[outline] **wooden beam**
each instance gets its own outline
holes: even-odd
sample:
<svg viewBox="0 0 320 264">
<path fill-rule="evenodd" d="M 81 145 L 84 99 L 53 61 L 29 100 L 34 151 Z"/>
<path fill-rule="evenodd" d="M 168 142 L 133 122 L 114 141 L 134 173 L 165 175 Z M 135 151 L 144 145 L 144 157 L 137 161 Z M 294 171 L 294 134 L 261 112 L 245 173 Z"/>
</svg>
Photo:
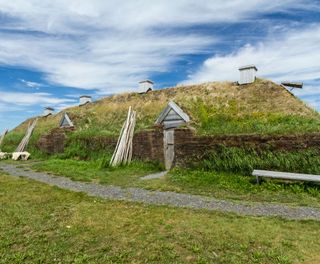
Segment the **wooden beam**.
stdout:
<svg viewBox="0 0 320 264">
<path fill-rule="evenodd" d="M 302 89 L 303 87 L 303 83 L 301 82 L 295 82 L 285 81 L 280 83 L 285 86 L 294 88 L 298 88 Z"/>
</svg>

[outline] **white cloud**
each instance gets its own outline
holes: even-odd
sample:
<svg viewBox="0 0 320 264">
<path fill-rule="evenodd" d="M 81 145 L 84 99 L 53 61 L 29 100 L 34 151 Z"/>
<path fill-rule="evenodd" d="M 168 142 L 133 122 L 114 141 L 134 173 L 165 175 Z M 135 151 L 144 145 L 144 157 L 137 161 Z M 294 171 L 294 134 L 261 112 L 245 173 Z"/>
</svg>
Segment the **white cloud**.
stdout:
<svg viewBox="0 0 320 264">
<path fill-rule="evenodd" d="M 47 78 L 50 82 L 66 86 L 88 89 L 94 89 L 98 88 L 104 92 L 113 92 L 121 90 L 126 90 L 133 87 L 140 79 L 148 77 L 147 75 L 152 72 L 160 72 L 168 70 L 171 64 L 185 54 L 199 53 L 204 52 L 203 48 L 214 42 L 213 38 L 203 36 L 193 35 L 180 36 L 155 34 L 151 32 L 147 33 L 138 33 L 130 35 L 121 33 L 114 33 L 107 36 L 99 33 L 85 40 L 85 44 L 63 37 L 47 37 L 30 35 L 24 36 L 13 34 L 0 33 L 0 37 L 3 41 L 0 42 L 0 63 L 8 65 L 21 65 L 26 67 L 43 71 L 47 73 Z"/>
<path fill-rule="evenodd" d="M 202 24 L 208 24 L 224 22 L 235 22 L 241 20 L 250 19 L 261 13 L 276 11 L 286 11 L 296 8 L 310 9 L 319 7 L 313 5 L 313 1 L 292 0 L 276 1 L 268 1 L 260 0 L 252 1 L 240 0 L 228 1 L 186 0 L 182 1 L 162 0 L 149 1 L 145 0 L 125 1 L 120 2 L 114 0 L 104 1 L 100 0 L 84 1 L 68 0 L 70 1 L 0 0 L 0 12 L 11 18 L 3 21 L 1 28 L 7 29 L 6 33 L 0 33 L 0 64 L 31 68 L 45 73 L 48 81 L 60 85 L 89 89 L 99 89 L 101 93 L 111 93 L 135 88 L 138 80 L 151 76 L 151 74 L 173 70 L 174 63 L 185 55 L 207 52 L 209 47 L 218 40 L 215 36 L 202 35 L 173 29 Z"/>
<path fill-rule="evenodd" d="M 34 89 L 39 90 L 39 88 L 43 86 L 43 84 L 35 82 L 29 81 L 22 79 L 20 79 L 21 82 L 27 86 Z"/>
<path fill-rule="evenodd" d="M 101 0 L 82 1 L 72 0 L 67 1 L 61 0 L 52 1 L 28 0 L 12 0 L 12 1 L 0 0 L 1 11 L 15 17 L 20 17 L 22 21 L 8 23 L 7 27 L 19 27 L 22 29 L 30 29 L 53 33 L 80 33 L 87 32 L 88 29 L 127 29 L 131 30 L 138 29 L 143 29 L 162 26 L 181 26 L 207 23 L 236 21 L 247 18 L 253 14 L 275 11 L 280 11 L 297 8 L 304 9 L 320 9 L 315 1 L 291 0 L 284 0 L 280 1 L 274 0 L 255 0 L 251 1 L 241 0 L 231 0 L 227 1 L 221 0 L 212 1 L 202 0 L 195 1 L 191 0 L 182 0 L 178 1 L 166 0 L 127 0 L 120 3 L 116 0 L 111 0 L 107 1 Z"/>
<path fill-rule="evenodd" d="M 221 56 L 220 55 L 207 59 L 199 71 L 191 75 L 189 79 L 195 82 L 213 80 L 226 80 L 231 79 L 238 80 L 238 67 L 243 65 L 254 64 L 259 68 L 258 75 L 272 78 L 277 81 L 284 80 L 312 80 L 320 78 L 320 68 L 319 64 L 320 56 L 320 24 L 316 24 L 303 30 L 289 32 L 277 38 L 276 36 L 270 36 L 270 41 L 248 44 L 233 53 Z"/>
<path fill-rule="evenodd" d="M 51 94 L 47 93 L 33 93 L 11 92 L 0 92 L 0 111 L 7 111 L 5 110 L 9 108 L 4 107 L 13 103 L 11 102 L 14 102 L 15 107 L 24 106 L 38 106 L 36 105 L 46 106 L 48 105 L 53 106 L 58 104 L 69 103 L 75 102 L 75 100 L 69 99 L 54 98 Z M 10 107 L 10 110 L 14 109 Z M 1 105 L 3 106 L 1 109 Z"/>
<path fill-rule="evenodd" d="M 305 97 L 318 96 L 318 101 L 320 101 L 320 85 L 307 83 L 306 85 L 305 83 L 303 89 L 294 89 L 293 92 L 296 95 L 300 97 Z"/>
<path fill-rule="evenodd" d="M 294 91 L 298 96 L 316 95 L 320 96 L 320 89 L 319 85 L 315 84 L 314 80 L 320 78 L 320 67 L 319 63 L 320 59 L 320 24 L 314 24 L 302 30 L 298 30 L 290 31 L 283 35 L 279 36 L 270 36 L 269 41 L 256 43 L 251 43 L 230 54 L 213 56 L 205 61 L 199 70 L 189 76 L 187 83 L 194 83 L 218 80 L 238 80 L 239 76 L 238 67 L 249 64 L 255 64 L 258 68 L 258 76 L 268 78 L 279 82 L 284 80 L 299 81 L 307 82 L 304 89 Z M 314 84 L 308 85 L 308 81 Z M 306 98 L 307 102 L 310 99 Z"/>
<path fill-rule="evenodd" d="M 11 105 L 6 103 L 0 102 L 0 113 L 3 112 L 12 112 L 24 110 L 20 107 L 15 105 Z"/>
<path fill-rule="evenodd" d="M 0 92 L 0 130 L 7 128 L 12 128 L 24 120 L 33 116 L 41 115 L 43 110 L 42 109 L 43 107 L 50 106 L 54 107 L 57 112 L 67 107 L 76 105 L 77 100 L 56 98 L 52 94 L 46 93 L 34 93 L 12 92 Z"/>
</svg>

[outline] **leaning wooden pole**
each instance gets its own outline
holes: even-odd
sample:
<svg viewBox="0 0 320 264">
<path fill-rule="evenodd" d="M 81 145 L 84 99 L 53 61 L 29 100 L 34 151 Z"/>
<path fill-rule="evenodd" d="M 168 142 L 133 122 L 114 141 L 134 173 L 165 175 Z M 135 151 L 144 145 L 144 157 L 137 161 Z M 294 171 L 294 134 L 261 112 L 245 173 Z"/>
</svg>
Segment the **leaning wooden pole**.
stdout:
<svg viewBox="0 0 320 264">
<path fill-rule="evenodd" d="M 34 129 L 37 123 L 38 119 L 35 119 L 31 125 L 29 124 L 28 128 L 24 137 L 17 148 L 15 152 L 21 152 L 25 151 L 26 148 L 29 142 Z"/>
<path fill-rule="evenodd" d="M 5 129 L 5 130 L 2 134 L 0 138 L 0 148 L 2 144 L 5 136 L 8 132 L 8 129 Z"/>
<path fill-rule="evenodd" d="M 126 157 L 124 162 L 125 164 L 130 163 L 132 159 L 133 143 L 134 129 L 136 121 L 136 112 L 133 112 L 132 116 L 131 117 L 131 125 L 130 130 L 128 135 L 127 146 L 127 150 Z"/>
<path fill-rule="evenodd" d="M 125 128 L 126 129 L 128 119 L 129 118 L 127 117 L 126 121 L 124 123 L 120 132 L 120 135 L 118 139 L 116 147 L 111 159 L 110 164 L 111 166 L 114 163 L 116 163 L 115 159 L 116 159 L 119 154 L 118 155 L 120 145 L 121 145 L 122 136 L 124 132 Z M 131 106 L 129 109 L 128 116 L 129 116 L 130 110 L 131 112 Z"/>
<path fill-rule="evenodd" d="M 110 164 L 112 166 L 116 166 L 122 164 L 128 164 L 131 162 L 132 156 L 132 144 L 136 119 L 136 112 L 132 110 L 131 106 L 130 108 L 129 106 L 128 114 L 126 120 L 123 125 L 120 133 L 116 147 L 111 159 Z"/>
</svg>

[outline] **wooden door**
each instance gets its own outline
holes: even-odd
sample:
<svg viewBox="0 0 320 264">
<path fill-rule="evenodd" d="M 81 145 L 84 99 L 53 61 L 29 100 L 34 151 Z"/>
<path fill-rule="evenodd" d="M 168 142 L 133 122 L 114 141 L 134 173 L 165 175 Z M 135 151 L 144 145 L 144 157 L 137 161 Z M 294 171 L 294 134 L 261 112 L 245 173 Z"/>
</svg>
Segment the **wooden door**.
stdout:
<svg viewBox="0 0 320 264">
<path fill-rule="evenodd" d="M 166 170 L 170 170 L 172 168 L 174 160 L 175 155 L 174 152 L 174 129 L 166 129 L 168 130 L 164 130 L 164 154 L 165 166 Z"/>
</svg>

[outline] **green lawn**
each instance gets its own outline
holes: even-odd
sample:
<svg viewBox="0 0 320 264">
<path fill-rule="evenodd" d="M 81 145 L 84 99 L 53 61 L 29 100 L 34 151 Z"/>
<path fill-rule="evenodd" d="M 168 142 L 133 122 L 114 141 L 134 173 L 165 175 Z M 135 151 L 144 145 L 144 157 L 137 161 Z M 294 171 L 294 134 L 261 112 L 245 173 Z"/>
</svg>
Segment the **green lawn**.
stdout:
<svg viewBox="0 0 320 264">
<path fill-rule="evenodd" d="M 103 168 L 104 162 L 103 160 L 96 160 L 84 161 L 69 159 L 48 159 L 50 160 L 43 161 L 32 166 L 32 168 L 41 171 L 45 171 L 53 173 L 58 175 L 62 175 L 70 178 L 76 181 L 94 181 L 106 184 L 112 185 L 127 186 L 131 186 L 135 182 L 141 177 L 150 174 L 158 172 L 162 170 L 161 166 L 157 164 L 149 163 L 145 163 L 138 161 L 133 161 L 130 165 L 126 166 L 112 167 Z"/>
<path fill-rule="evenodd" d="M 28 180 L 0 175 L 0 263 L 229 263 L 320 263 L 319 223 L 314 221 L 289 221 L 273 218 L 251 217 L 243 217 L 227 214 L 171 208 L 160 206 L 146 206 L 138 204 L 123 202 L 112 202 L 88 197 L 81 193 L 73 193 Z"/>
<path fill-rule="evenodd" d="M 74 180 L 89 181 L 99 182 L 104 184 L 128 187 L 139 187 L 156 190 L 181 192 L 211 196 L 222 199 L 241 200 L 256 202 L 271 202 L 284 203 L 292 205 L 302 205 L 320 207 L 320 186 L 309 183 L 285 182 L 270 180 L 263 181 L 261 185 L 257 185 L 255 181 L 255 177 L 221 172 L 212 172 L 179 168 L 172 170 L 165 178 L 144 181 L 140 180 L 141 176 L 159 171 L 161 168 L 155 164 L 145 163 L 135 161 L 130 166 L 114 168 L 99 168 L 102 162 L 96 161 L 80 161 L 69 159 L 64 160 L 58 159 L 50 159 L 33 165 L 32 168 L 40 171 L 44 171 L 69 177 Z"/>
</svg>

